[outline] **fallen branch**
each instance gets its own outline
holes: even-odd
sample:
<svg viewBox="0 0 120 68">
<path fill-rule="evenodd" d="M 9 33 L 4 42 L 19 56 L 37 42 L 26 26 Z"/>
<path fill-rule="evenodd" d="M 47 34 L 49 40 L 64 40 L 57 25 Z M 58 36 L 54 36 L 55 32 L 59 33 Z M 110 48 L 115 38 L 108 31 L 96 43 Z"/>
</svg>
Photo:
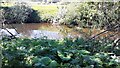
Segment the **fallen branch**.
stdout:
<svg viewBox="0 0 120 68">
<path fill-rule="evenodd" d="M 18 35 L 19 33 L 17 30 L 12 24 L 7 23 L 5 23 L 9 25 L 13 28 L 13 30 L 14 28 Z"/>
<path fill-rule="evenodd" d="M 6 27 L 5 30 L 9 33 L 9 35 L 10 33 L 12 38 L 16 38 L 15 35 L 13 35 L 9 30 L 8 31 Z"/>
<path fill-rule="evenodd" d="M 92 37 L 87 40 L 88 41 L 95 38 L 104 33 L 111 30 L 111 29 L 115 29 L 119 27 L 119 25 L 116 25 L 116 26 L 110 29 L 105 30 L 99 33 Z"/>
</svg>

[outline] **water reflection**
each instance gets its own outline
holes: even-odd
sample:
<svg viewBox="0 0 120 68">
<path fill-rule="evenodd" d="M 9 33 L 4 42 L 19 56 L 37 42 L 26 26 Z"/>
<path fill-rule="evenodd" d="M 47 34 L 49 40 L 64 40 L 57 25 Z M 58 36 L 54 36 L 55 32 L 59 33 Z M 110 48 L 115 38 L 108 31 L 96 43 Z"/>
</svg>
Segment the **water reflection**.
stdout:
<svg viewBox="0 0 120 68">
<path fill-rule="evenodd" d="M 17 30 L 18 33 L 19 31 L 19 36 L 23 38 L 23 37 L 32 38 L 40 38 L 45 36 L 49 39 L 61 39 L 67 37 L 72 38 L 76 36 L 80 35 L 80 34 L 72 29 L 67 27 L 68 26 L 60 25 L 54 25 L 47 23 L 32 23 L 28 24 L 12 24 Z M 10 29 L 11 29 L 11 26 L 9 25 L 5 26 Z M 12 32 L 10 33 L 14 33 L 16 32 Z"/>
<path fill-rule="evenodd" d="M 20 33 L 16 36 L 22 37 L 23 39 L 23 37 L 32 38 L 40 38 L 45 36 L 49 39 L 61 39 L 66 37 L 71 38 L 81 37 L 85 37 L 87 38 L 91 36 L 93 36 L 103 31 L 104 30 L 94 29 L 80 29 L 76 31 L 74 28 L 68 28 L 67 26 L 63 25 L 54 25 L 47 23 L 32 23 L 28 24 L 11 24 L 18 30 L 16 31 Z M 8 25 L 6 26 L 11 33 L 16 34 L 15 30 L 10 27 L 12 26 Z M 105 37 L 111 34 L 113 34 L 116 32 L 106 32 L 108 33 L 101 34 L 100 37 Z M 120 37 L 120 33 L 119 32 L 116 36 L 117 37 L 115 38 Z M 1 30 L 5 33 L 7 31 Z"/>
<path fill-rule="evenodd" d="M 31 33 L 30 37 L 33 38 L 40 38 L 45 36 L 49 39 L 62 39 L 64 37 L 60 34 L 58 33 L 60 32 L 55 32 L 43 30 L 32 30 L 28 32 Z"/>
</svg>

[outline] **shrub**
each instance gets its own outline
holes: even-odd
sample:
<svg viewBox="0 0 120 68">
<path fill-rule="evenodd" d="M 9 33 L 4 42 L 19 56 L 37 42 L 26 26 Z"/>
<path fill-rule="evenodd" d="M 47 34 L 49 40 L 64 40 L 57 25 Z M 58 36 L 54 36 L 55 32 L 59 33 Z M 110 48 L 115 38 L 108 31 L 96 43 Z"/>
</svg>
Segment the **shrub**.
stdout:
<svg viewBox="0 0 120 68">
<path fill-rule="evenodd" d="M 60 18 L 65 21 L 61 22 L 62 23 L 64 23 L 70 25 L 78 24 L 79 27 L 94 27 L 98 28 L 98 27 L 102 28 L 103 27 L 107 27 L 111 28 L 113 26 L 117 24 L 119 24 L 119 12 L 118 8 L 119 2 L 88 2 L 84 3 L 74 3 L 68 4 L 66 8 L 67 10 L 66 14 L 62 17 Z"/>
<path fill-rule="evenodd" d="M 24 21 L 28 18 L 29 14 L 33 11 L 32 10 L 26 3 L 18 3 L 13 6 L 9 7 L 1 7 L 3 8 L 0 8 L 4 10 L 4 14 L 3 12 L 2 15 L 4 18 L 1 19 L 6 23 L 21 23 L 26 22 Z"/>
<path fill-rule="evenodd" d="M 41 13 L 36 10 L 32 9 L 32 11 L 29 15 L 27 19 L 26 18 L 25 23 L 40 23 L 41 22 L 41 18 L 39 14 Z"/>
<path fill-rule="evenodd" d="M 4 21 L 5 19 L 5 23 L 40 23 L 41 21 L 41 12 L 38 12 L 40 11 L 33 9 L 35 8 L 31 8 L 31 6 L 30 6 L 26 3 L 17 3 L 12 6 L 6 7 L 0 7 L 0 9 L 3 9 L 4 11 L 2 14 L 2 16 L 5 18 L 0 18 L 1 19 Z"/>
</svg>

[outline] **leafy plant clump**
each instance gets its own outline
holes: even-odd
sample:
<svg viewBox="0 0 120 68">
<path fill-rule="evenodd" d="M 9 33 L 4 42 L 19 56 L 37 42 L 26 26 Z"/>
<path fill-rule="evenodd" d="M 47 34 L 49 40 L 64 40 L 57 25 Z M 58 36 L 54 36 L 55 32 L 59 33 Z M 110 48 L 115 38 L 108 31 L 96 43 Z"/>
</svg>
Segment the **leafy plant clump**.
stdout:
<svg viewBox="0 0 120 68">
<path fill-rule="evenodd" d="M 118 10 L 119 6 L 119 2 L 87 2 L 85 3 L 71 3 L 66 6 L 65 9 L 67 9 L 67 13 L 65 10 L 62 12 L 66 12 L 61 18 L 60 20 L 59 18 L 60 22 L 61 23 L 68 24 L 69 26 L 71 25 L 76 26 L 76 25 L 80 27 L 89 27 L 93 28 L 91 27 L 98 28 L 105 28 L 109 29 L 107 28 L 112 28 L 113 26 L 118 24 L 119 22 L 119 8 Z"/>
<path fill-rule="evenodd" d="M 16 2 L 13 6 L 5 7 L 1 7 L 0 5 L 0 11 L 1 9 L 0 13 L 1 17 L 0 16 L 0 21 L 4 22 L 5 24 L 12 23 L 37 23 L 41 21 L 41 18 L 38 11 L 31 8 L 31 6 L 26 3 L 22 2 L 20 3 Z"/>
<path fill-rule="evenodd" d="M 56 40 L 42 39 L 44 38 L 38 39 L 21 39 L 19 38 L 15 39 L 11 39 L 13 40 L 5 39 L 4 39 L 1 41 L 3 45 L 1 45 L 3 48 L 3 57 L 2 63 L 3 61 L 2 68 L 60 68 L 58 67 L 67 68 L 90 68 L 88 67 L 93 68 L 114 68 L 112 67 L 116 68 L 118 65 L 118 61 L 116 55 L 116 54 L 112 48 L 112 45 L 109 45 L 114 41 L 110 41 L 106 43 L 99 41 L 95 40 L 88 42 L 87 40 L 87 42 L 83 39 L 79 38 L 71 40 L 71 39 Z M 115 56 L 112 56 L 113 54 Z M 119 48 L 118 46 L 117 48 Z M 112 55 L 111 54 L 112 52 Z"/>
</svg>

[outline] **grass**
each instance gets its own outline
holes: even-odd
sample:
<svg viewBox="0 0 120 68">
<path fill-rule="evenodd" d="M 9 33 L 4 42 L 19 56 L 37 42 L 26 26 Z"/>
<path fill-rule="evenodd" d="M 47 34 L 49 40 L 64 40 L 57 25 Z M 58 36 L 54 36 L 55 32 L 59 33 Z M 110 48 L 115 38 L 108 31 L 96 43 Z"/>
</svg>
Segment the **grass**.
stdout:
<svg viewBox="0 0 120 68">
<path fill-rule="evenodd" d="M 13 6 L 13 3 L 0 3 L 0 6 L 7 7 Z"/>
<path fill-rule="evenodd" d="M 56 14 L 58 10 L 57 5 L 34 5 L 31 7 L 35 10 L 39 10 L 37 11 L 41 13 L 39 14 L 42 14 L 42 16 L 46 16 L 47 15 L 52 16 L 56 15 Z"/>
</svg>

